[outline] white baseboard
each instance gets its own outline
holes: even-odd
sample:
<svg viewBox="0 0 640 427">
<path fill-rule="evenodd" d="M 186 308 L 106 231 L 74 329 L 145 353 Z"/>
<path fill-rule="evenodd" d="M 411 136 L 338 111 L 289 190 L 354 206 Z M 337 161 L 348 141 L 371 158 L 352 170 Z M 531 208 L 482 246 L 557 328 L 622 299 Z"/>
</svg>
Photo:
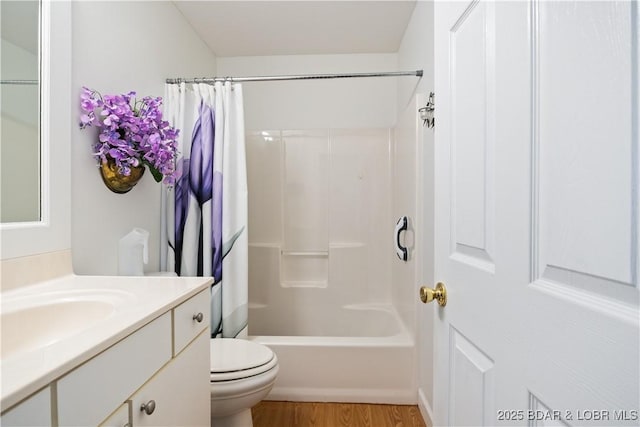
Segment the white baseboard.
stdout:
<svg viewBox="0 0 640 427">
<path fill-rule="evenodd" d="M 428 427 L 433 427 L 433 416 L 431 407 L 428 402 L 421 388 L 418 388 L 418 406 L 421 414 L 427 426 Z"/>
<path fill-rule="evenodd" d="M 388 404 L 417 404 L 415 390 L 406 389 L 354 389 L 332 388 L 294 388 L 274 387 L 265 400 L 284 401 L 315 402 L 340 402 L 363 403 Z"/>
</svg>

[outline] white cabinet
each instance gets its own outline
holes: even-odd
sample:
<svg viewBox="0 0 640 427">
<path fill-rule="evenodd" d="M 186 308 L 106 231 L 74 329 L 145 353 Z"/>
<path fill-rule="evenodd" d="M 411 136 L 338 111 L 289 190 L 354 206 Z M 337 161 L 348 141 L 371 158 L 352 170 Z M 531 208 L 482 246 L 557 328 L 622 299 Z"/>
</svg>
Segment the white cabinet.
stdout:
<svg viewBox="0 0 640 427">
<path fill-rule="evenodd" d="M 155 427 L 166 426 L 197 427 L 210 425 L 210 338 L 209 327 L 210 305 L 210 290 L 205 290 L 173 309 L 172 314 L 173 348 L 171 349 L 174 357 L 133 394 L 125 399 L 131 403 L 130 424 L 134 426 L 151 426 Z"/>
<path fill-rule="evenodd" d="M 195 296 L 161 314 L 128 336 L 96 356 L 66 373 L 51 384 L 2 414 L 0 423 L 3 427 L 22 426 L 91 426 L 118 427 L 145 426 L 206 426 L 210 424 L 210 370 L 209 345 L 210 291 L 208 287 Z M 56 398 L 52 399 L 52 387 L 56 390 Z M 142 404 L 147 404 L 146 410 L 141 410 Z M 148 405 L 152 400 L 154 408 Z"/>
<path fill-rule="evenodd" d="M 60 426 L 96 426 L 117 408 L 164 365 L 171 360 L 172 349 L 171 330 L 171 312 L 167 312 L 118 343 L 60 379 L 57 384 L 58 404 L 58 422 Z"/>
<path fill-rule="evenodd" d="M 132 420 L 134 426 L 183 426 L 204 426 L 210 424 L 210 374 L 209 347 L 210 337 L 208 332 L 203 332 L 170 363 L 166 366 L 132 397 Z M 148 405 L 151 401 L 154 408 L 153 412 L 141 409 L 143 405 Z"/>
<path fill-rule="evenodd" d="M 51 394 L 50 387 L 46 387 L 33 395 L 19 404 L 10 409 L 0 417 L 0 426 L 9 427 L 7 426 L 23 427 L 39 427 L 52 425 L 51 404 Z"/>
</svg>

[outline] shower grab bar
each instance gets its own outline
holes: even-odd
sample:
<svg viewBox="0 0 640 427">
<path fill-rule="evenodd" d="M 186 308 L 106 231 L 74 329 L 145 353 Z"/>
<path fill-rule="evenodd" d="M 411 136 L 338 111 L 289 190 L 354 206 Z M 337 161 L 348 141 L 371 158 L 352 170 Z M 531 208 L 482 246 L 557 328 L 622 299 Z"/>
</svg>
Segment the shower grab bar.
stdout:
<svg viewBox="0 0 640 427">
<path fill-rule="evenodd" d="M 329 255 L 329 251 L 281 251 L 281 254 L 287 256 L 320 256 L 325 257 Z"/>
<path fill-rule="evenodd" d="M 408 216 L 402 216 L 398 220 L 394 230 L 395 238 L 395 250 L 397 255 L 400 260 L 404 261 L 408 261 L 408 251 L 406 247 L 402 245 L 400 236 L 402 232 L 408 230 Z"/>
</svg>

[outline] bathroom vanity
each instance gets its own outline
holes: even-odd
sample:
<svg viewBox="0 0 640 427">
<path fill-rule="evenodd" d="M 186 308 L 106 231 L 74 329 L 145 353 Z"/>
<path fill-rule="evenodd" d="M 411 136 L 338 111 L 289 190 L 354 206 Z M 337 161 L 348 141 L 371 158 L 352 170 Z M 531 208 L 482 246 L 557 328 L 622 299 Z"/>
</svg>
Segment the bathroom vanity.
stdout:
<svg viewBox="0 0 640 427">
<path fill-rule="evenodd" d="M 2 376 L 1 426 L 10 426 L 202 426 L 210 423 L 209 349 L 210 299 L 211 278 L 137 277 L 94 277 L 69 275 L 54 280 L 2 293 L 2 358 L 0 365 Z"/>
<path fill-rule="evenodd" d="M 35 13 L 13 15 L 21 36 L 29 33 L 39 47 L 31 74 L 7 75 L 3 66 L 3 78 L 21 80 L 14 88 L 29 88 L 24 83 L 37 78 L 37 96 L 29 115 L 37 124 L 33 139 L 13 138 L 19 146 L 37 146 L 27 180 L 3 167 L 4 178 L 15 183 L 12 194 L 32 201 L 36 209 L 28 215 L 0 215 L 5 220 L 0 225 L 0 305 L 0 422 L 1 426 L 110 426 L 141 425 L 202 426 L 210 423 L 209 355 L 210 291 L 211 279 L 201 278 L 77 276 L 71 273 L 71 142 L 76 113 L 72 106 L 80 85 L 72 85 L 72 2 L 41 1 L 31 2 L 2 2 L 2 18 L 12 16 L 9 8 L 19 9 L 27 3 L 34 7 Z M 77 245 L 77 253 L 88 253 L 108 264 L 94 249 Z M 35 182 L 35 191 L 28 197 L 23 182 Z M 16 207 L 14 201 L 3 198 L 3 207 Z M 10 50 L 3 45 L 3 59 Z M 19 99 L 25 98 L 22 92 L 15 91 Z M 109 229 L 103 235 L 114 235 Z M 6 61 L 16 66 L 18 61 Z"/>
</svg>

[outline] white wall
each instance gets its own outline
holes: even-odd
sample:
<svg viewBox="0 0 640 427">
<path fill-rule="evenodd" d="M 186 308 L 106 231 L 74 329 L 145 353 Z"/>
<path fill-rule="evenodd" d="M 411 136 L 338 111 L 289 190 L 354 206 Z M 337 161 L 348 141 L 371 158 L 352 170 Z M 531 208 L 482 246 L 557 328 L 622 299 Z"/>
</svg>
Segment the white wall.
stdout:
<svg viewBox="0 0 640 427">
<path fill-rule="evenodd" d="M 247 82 L 243 86 L 246 128 L 250 130 L 279 129 L 372 128 L 385 128 L 394 126 L 396 117 L 396 78 L 340 79 L 307 81 Z M 238 57 L 218 58 L 217 76 L 292 75 L 355 72 L 388 71 L 397 70 L 397 54 L 354 54 L 350 55 L 310 55 Z"/>
<path fill-rule="evenodd" d="M 87 86 L 107 95 L 133 90 L 140 95 L 164 96 L 164 79 L 169 77 L 213 75 L 216 68 L 215 56 L 197 36 L 172 3 L 168 2 L 73 2 L 73 86 L 75 93 L 72 121 L 78 122 L 80 112 L 77 102 L 81 86 Z M 108 275 L 117 273 L 117 241 L 135 226 L 150 230 L 150 258 L 146 271 L 157 271 L 159 266 L 160 187 L 147 170 L 140 183 L 127 194 L 119 195 L 108 190 L 103 183 L 91 153 L 91 144 L 98 132 L 94 129 L 79 130 L 76 126 L 72 133 L 72 243 L 74 271 L 79 274 L 91 274 Z"/>
<path fill-rule="evenodd" d="M 422 261 L 417 263 L 411 301 L 416 307 L 416 314 L 418 345 L 417 361 L 419 400 L 420 408 L 428 423 L 433 402 L 433 324 L 435 304 L 423 305 L 418 298 L 418 290 L 421 284 L 434 286 L 433 253 L 433 185 L 433 164 L 434 130 L 423 128 L 418 133 L 417 150 L 417 185 L 416 226 L 416 245 L 415 256 Z M 425 97 L 419 107 L 423 106 L 427 95 L 434 88 L 433 17 L 433 1 L 419 0 L 403 38 L 398 54 L 398 66 L 402 69 L 422 68 L 425 74 L 418 83 L 402 80 L 398 81 L 398 112 L 414 108 L 412 95 L 421 94 Z M 437 115 L 437 96 L 435 98 Z"/>
<path fill-rule="evenodd" d="M 399 114 L 409 105 L 412 96 L 419 93 L 428 93 L 434 89 L 433 24 L 433 2 L 429 0 L 418 0 L 412 16 L 397 53 L 398 69 L 406 70 L 423 69 L 424 75 L 420 80 L 410 79 L 398 79 L 398 93 L 397 101 Z"/>
</svg>

